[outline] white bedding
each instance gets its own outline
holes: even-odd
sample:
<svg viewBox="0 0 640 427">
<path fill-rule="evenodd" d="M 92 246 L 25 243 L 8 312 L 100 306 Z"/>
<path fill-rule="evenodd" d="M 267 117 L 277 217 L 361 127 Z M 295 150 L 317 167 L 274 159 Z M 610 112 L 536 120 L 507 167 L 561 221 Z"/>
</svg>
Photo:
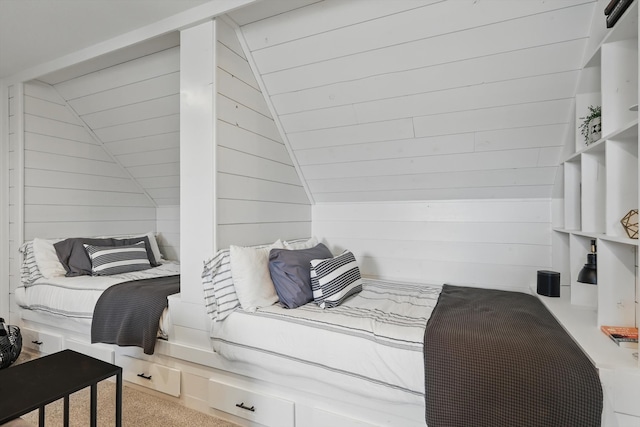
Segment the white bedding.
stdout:
<svg viewBox="0 0 640 427">
<path fill-rule="evenodd" d="M 337 307 L 323 310 L 313 303 L 294 309 L 285 309 L 278 304 L 250 313 L 238 309 L 222 321 L 213 322 L 212 335 L 214 350 L 227 359 L 261 366 L 273 372 L 327 382 L 349 391 L 393 402 L 424 403 L 424 380 L 423 339 L 426 324 L 437 302 L 442 287 L 363 279 L 363 291 Z"/>
<path fill-rule="evenodd" d="M 146 270 L 108 276 L 88 276 L 39 278 L 31 284 L 22 285 L 15 289 L 15 298 L 18 305 L 22 308 L 63 317 L 83 325 L 90 327 L 94 308 L 100 296 L 105 289 L 116 284 L 128 281 L 180 274 L 180 265 L 176 262 L 164 261 L 160 266 Z M 159 329 L 162 336 L 166 335 L 168 323 L 168 310 L 165 309 L 160 321 Z"/>
</svg>

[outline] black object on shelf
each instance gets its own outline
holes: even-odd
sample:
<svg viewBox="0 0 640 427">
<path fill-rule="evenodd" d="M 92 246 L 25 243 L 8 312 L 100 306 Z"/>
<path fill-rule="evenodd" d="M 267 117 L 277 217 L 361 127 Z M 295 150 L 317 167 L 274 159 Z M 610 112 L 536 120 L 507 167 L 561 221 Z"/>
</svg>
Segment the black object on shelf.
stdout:
<svg viewBox="0 0 640 427">
<path fill-rule="evenodd" d="M 604 10 L 604 14 L 608 16 L 609 15 L 610 15 L 616 5 L 620 0 L 611 0 Z"/>
<path fill-rule="evenodd" d="M 612 28 L 615 24 L 620 18 L 623 14 L 633 2 L 633 0 L 618 0 L 613 7 L 611 11 L 606 18 L 606 28 Z"/>
<path fill-rule="evenodd" d="M 538 270 L 537 275 L 537 294 L 550 297 L 560 297 L 560 274 L 559 272 L 544 270 Z"/>
<path fill-rule="evenodd" d="M 596 241 L 591 239 L 591 253 L 587 254 L 587 262 L 579 273 L 578 276 L 577 281 L 581 283 L 597 285 L 597 268 L 596 245 Z"/>
</svg>

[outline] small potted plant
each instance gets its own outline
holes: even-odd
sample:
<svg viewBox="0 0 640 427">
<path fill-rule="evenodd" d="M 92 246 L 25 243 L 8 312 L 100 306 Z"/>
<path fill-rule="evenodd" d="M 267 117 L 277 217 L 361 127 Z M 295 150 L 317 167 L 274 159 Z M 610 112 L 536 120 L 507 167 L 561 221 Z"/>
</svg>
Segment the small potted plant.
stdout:
<svg viewBox="0 0 640 427">
<path fill-rule="evenodd" d="M 586 146 L 600 139 L 601 135 L 601 106 L 596 106 L 590 105 L 588 108 L 589 114 L 579 119 L 583 121 L 582 122 L 579 127 L 581 133 L 585 138 Z"/>
</svg>

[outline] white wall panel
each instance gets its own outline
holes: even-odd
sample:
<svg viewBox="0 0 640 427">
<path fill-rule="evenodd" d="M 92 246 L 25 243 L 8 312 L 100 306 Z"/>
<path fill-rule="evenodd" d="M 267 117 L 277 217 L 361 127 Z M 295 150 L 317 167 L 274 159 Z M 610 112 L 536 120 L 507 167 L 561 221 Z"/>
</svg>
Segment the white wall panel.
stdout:
<svg viewBox="0 0 640 427">
<path fill-rule="evenodd" d="M 217 47 L 217 117 L 216 144 L 217 186 L 216 190 L 217 248 L 223 248 L 233 245 L 251 245 L 271 242 L 280 239 L 310 236 L 311 210 L 302 185 L 278 130 L 256 81 L 249 64 L 239 50 L 240 44 L 234 31 L 226 22 L 218 20 L 217 25 L 218 40 Z"/>
<path fill-rule="evenodd" d="M 332 202 L 379 200 L 450 200 L 458 198 L 525 198 L 550 197 L 555 169 L 559 161 L 561 147 L 570 126 L 572 106 L 593 11 L 593 2 L 585 0 L 508 2 L 463 0 L 452 2 L 380 2 L 327 0 L 241 26 L 248 50 L 247 55 L 260 75 L 258 79 L 270 100 L 299 171 L 314 200 Z M 347 179 L 343 189 L 337 189 L 339 178 Z M 523 169 L 522 173 L 509 173 L 508 169 Z"/>
<path fill-rule="evenodd" d="M 124 123 L 139 121 L 160 117 L 179 114 L 179 95 L 175 94 L 123 106 L 82 116 L 83 120 L 91 129 L 96 130 Z"/>
<path fill-rule="evenodd" d="M 40 82 L 25 83 L 24 122 L 24 216 L 14 215 L 14 221 L 24 224 L 24 240 L 30 240 L 36 237 L 54 237 L 87 236 L 144 232 L 151 230 L 155 227 L 155 208 L 138 186 L 93 137 L 53 87 Z"/>
<path fill-rule="evenodd" d="M 402 70 L 392 73 L 377 75 L 371 77 L 275 95 L 271 98 L 275 108 L 280 114 L 311 110 L 354 103 L 358 103 L 401 96 L 456 88 L 544 74 L 576 70 L 581 66 L 583 49 L 586 42 L 580 39 L 521 50 L 510 51 L 493 55 L 473 57 L 467 59 L 414 69 Z M 501 68 L 495 64 L 510 64 Z"/>
<path fill-rule="evenodd" d="M 156 228 L 156 239 L 162 254 L 165 259 L 176 260 L 180 260 L 180 209 L 179 205 L 169 206 L 171 205 L 162 205 L 157 208 L 157 212 L 156 219 L 157 223 Z"/>
<path fill-rule="evenodd" d="M 535 280 L 537 270 L 551 266 L 551 216 L 549 200 L 532 200 L 515 199 L 494 201 L 480 200 L 453 201 L 316 204 L 313 209 L 313 234 L 330 245 L 334 254 L 346 249 L 354 251 L 363 275 L 415 282 L 439 284 L 446 283 L 527 291 L 529 284 Z"/>
<path fill-rule="evenodd" d="M 382 19 L 371 19 L 365 22 L 351 24 L 337 29 L 316 34 L 312 37 L 302 37 L 287 43 L 282 43 L 258 50 L 253 54 L 260 67 L 260 72 L 265 74 L 280 70 L 292 68 L 311 63 L 316 63 L 339 57 L 345 57 L 364 51 L 372 51 L 413 41 L 426 39 L 500 23 L 555 9 L 559 6 L 558 2 L 554 3 L 539 1 L 515 2 L 478 2 L 474 0 L 458 0 L 451 3 L 439 2 L 397 13 L 387 15 Z M 562 8 L 585 2 L 581 0 L 561 1 Z M 360 37 L 362 33 L 369 34 L 365 39 Z M 426 4 L 415 2 L 416 6 Z M 329 46 L 333 48 L 322 49 Z"/>
<path fill-rule="evenodd" d="M 581 7 L 561 9 L 552 14 L 535 14 L 524 18 L 509 20 L 465 31 L 457 31 L 374 50 L 366 50 L 346 56 L 283 70 L 263 75 L 264 82 L 270 94 L 277 94 L 382 74 L 462 60 L 472 57 L 483 56 L 583 38 L 587 35 L 588 28 L 572 25 L 574 21 L 588 22 L 592 9 L 590 4 Z M 434 15 L 430 22 L 439 21 L 439 17 Z M 540 30 L 547 27 L 547 31 Z"/>
<path fill-rule="evenodd" d="M 555 100 L 503 107 L 498 107 L 483 109 L 418 117 L 414 119 L 416 136 L 430 136 L 479 131 L 486 131 L 498 129 L 515 128 L 540 125 L 563 124 L 568 123 L 568 114 L 572 101 L 565 98 L 565 100 Z"/>
<path fill-rule="evenodd" d="M 414 138 L 367 143 L 365 148 L 358 144 L 296 150 L 296 157 L 300 165 L 326 164 L 333 163 L 400 158 L 411 156 L 415 157 L 465 153 L 473 152 L 475 147 L 475 139 L 473 133 L 446 135 L 438 137 Z"/>
<path fill-rule="evenodd" d="M 546 197 L 552 189 L 553 185 L 545 186 L 538 185 L 532 186 L 512 186 L 481 187 L 479 188 L 465 187 L 459 188 L 425 189 L 408 190 L 398 189 L 383 191 L 377 190 L 368 192 L 364 191 L 353 193 L 338 192 L 334 193 L 321 193 L 314 195 L 314 199 L 318 202 L 357 202 L 380 201 L 396 201 L 443 200 L 488 199 L 515 198 L 521 197 L 530 198 L 539 198 Z"/>
<path fill-rule="evenodd" d="M 219 173 L 217 193 L 219 199 L 241 199 L 263 201 L 270 201 L 287 203 L 308 204 L 308 199 L 302 186 L 263 180 L 261 179 L 223 173 Z"/>
<path fill-rule="evenodd" d="M 175 46 L 154 52 L 146 48 L 144 56 L 136 58 L 125 57 L 123 62 L 68 79 L 55 85 L 83 126 L 104 147 L 110 160 L 116 160 L 127 176 L 135 180 L 138 186 L 155 205 L 178 204 L 180 182 L 179 178 L 180 82 L 180 46 Z M 137 178 L 156 178 L 165 185 L 161 188 L 154 182 L 152 191 L 145 186 L 151 181 L 141 181 Z M 176 43 L 180 37 L 174 37 Z"/>
<path fill-rule="evenodd" d="M 112 160 L 103 147 L 90 143 L 80 143 L 66 139 L 40 134 L 29 133 L 25 135 L 25 149 L 29 151 L 52 154 L 67 153 L 73 153 L 73 156 L 80 159 L 86 159 L 107 162 Z"/>
<path fill-rule="evenodd" d="M 111 109 L 124 105 L 132 104 L 138 102 L 142 99 L 150 99 L 154 97 L 162 97 L 176 94 L 179 90 L 179 72 L 175 71 L 167 74 L 119 87 L 106 91 L 94 93 L 78 98 L 69 100 L 69 103 L 77 113 L 81 115 L 90 114 Z"/>
<path fill-rule="evenodd" d="M 160 52 L 129 61 L 75 78 L 55 85 L 58 91 L 64 99 L 71 100 L 92 94 L 113 89 L 181 70 L 179 48 L 172 48 Z"/>
</svg>

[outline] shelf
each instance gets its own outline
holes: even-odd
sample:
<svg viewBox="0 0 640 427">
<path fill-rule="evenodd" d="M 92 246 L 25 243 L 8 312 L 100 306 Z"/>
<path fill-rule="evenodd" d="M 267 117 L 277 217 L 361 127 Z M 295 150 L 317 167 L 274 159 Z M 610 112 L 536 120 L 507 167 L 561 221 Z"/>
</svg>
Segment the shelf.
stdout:
<svg viewBox="0 0 640 427">
<path fill-rule="evenodd" d="M 609 31 L 594 51 L 586 60 L 583 68 L 596 67 L 601 66 L 601 59 L 600 52 L 603 45 L 609 43 L 630 39 L 637 38 L 638 34 L 638 2 L 636 1 L 631 4 L 618 21 Z"/>
<path fill-rule="evenodd" d="M 561 286 L 560 297 L 547 297 L 536 294 L 536 289 L 532 285 L 531 290 L 541 301 L 588 356 L 597 368 L 638 368 L 638 362 L 632 355 L 639 350 L 619 347 L 601 332 L 597 324 L 597 309 L 582 307 L 571 304 L 571 291 L 569 286 Z"/>
<path fill-rule="evenodd" d="M 638 120 L 636 119 L 619 129 L 604 136 L 600 139 L 589 145 L 585 145 L 582 149 L 568 156 L 564 161 L 565 162 L 573 161 L 583 153 L 592 153 L 601 152 L 605 150 L 606 141 L 609 140 L 619 139 L 624 140 L 637 140 L 638 136 Z"/>
<path fill-rule="evenodd" d="M 601 233 L 596 233 L 586 232 L 579 230 L 574 230 L 562 228 L 553 228 L 553 232 L 554 231 L 567 234 L 572 234 L 593 239 L 598 239 L 606 241 L 628 245 L 633 246 L 639 246 L 639 240 L 626 237 L 618 236 L 611 236 Z"/>
</svg>

